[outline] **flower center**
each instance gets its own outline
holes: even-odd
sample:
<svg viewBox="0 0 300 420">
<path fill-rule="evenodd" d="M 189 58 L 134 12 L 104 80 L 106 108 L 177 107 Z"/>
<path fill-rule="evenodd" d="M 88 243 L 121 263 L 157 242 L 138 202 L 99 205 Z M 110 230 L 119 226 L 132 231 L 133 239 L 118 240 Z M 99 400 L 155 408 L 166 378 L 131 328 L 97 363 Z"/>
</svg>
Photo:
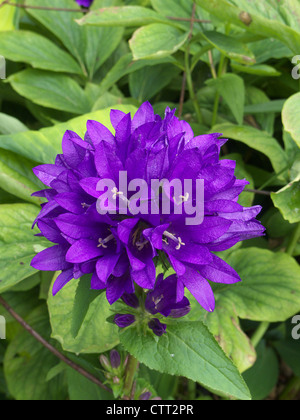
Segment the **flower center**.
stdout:
<svg viewBox="0 0 300 420">
<path fill-rule="evenodd" d="M 177 243 L 176 250 L 180 250 L 182 246 L 184 246 L 186 245 L 179 236 L 177 239 L 174 235 L 167 231 L 166 231 L 162 234 L 166 237 L 172 240 Z M 168 245 L 169 245 L 168 241 L 163 239 L 164 242 Z"/>
</svg>

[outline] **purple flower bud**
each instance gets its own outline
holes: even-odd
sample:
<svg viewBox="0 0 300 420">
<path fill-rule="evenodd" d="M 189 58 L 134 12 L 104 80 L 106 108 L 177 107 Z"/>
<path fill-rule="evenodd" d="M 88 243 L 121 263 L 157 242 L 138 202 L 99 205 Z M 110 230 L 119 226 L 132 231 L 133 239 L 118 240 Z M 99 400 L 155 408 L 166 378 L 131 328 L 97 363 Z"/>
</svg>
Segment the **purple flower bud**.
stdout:
<svg viewBox="0 0 300 420">
<path fill-rule="evenodd" d="M 154 334 L 155 334 L 158 336 L 162 336 L 166 331 L 167 325 L 162 323 L 156 318 L 154 318 L 148 323 L 148 327 L 153 330 Z"/>
<path fill-rule="evenodd" d="M 139 306 L 139 301 L 136 295 L 135 294 L 131 294 L 125 293 L 124 295 L 123 293 L 122 299 L 126 305 L 127 305 L 133 308 L 138 308 Z"/>
<path fill-rule="evenodd" d="M 135 316 L 130 314 L 116 314 L 114 320 L 114 321 L 118 327 L 123 328 L 127 327 L 134 323 L 135 321 Z"/>
<path fill-rule="evenodd" d="M 172 309 L 170 314 L 169 316 L 173 318 L 180 318 L 185 316 L 190 312 L 191 308 L 191 306 L 189 305 L 186 306 L 181 308 L 176 309 Z"/>
<path fill-rule="evenodd" d="M 76 0 L 76 3 L 81 6 L 88 8 L 90 7 L 94 0 Z"/>
<path fill-rule="evenodd" d="M 150 393 L 152 392 L 145 392 L 141 394 L 139 398 L 139 400 L 149 400 L 152 394 Z"/>
<path fill-rule="evenodd" d="M 111 367 L 114 369 L 120 368 L 119 367 L 121 363 L 121 360 L 120 355 L 117 350 L 112 350 L 110 353 L 110 357 Z"/>
<path fill-rule="evenodd" d="M 101 364 L 103 368 L 109 370 L 111 366 L 110 365 L 108 358 L 104 355 L 103 354 L 99 357 L 101 358 L 99 359 Z"/>
</svg>

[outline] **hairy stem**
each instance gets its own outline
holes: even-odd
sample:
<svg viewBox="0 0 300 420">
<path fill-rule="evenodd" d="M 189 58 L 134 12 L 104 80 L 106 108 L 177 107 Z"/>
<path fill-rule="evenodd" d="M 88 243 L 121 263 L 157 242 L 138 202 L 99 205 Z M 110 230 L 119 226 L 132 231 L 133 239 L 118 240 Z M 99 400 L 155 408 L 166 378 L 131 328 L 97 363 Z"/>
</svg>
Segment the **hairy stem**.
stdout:
<svg viewBox="0 0 300 420">
<path fill-rule="evenodd" d="M 253 335 L 251 339 L 251 341 L 252 345 L 256 348 L 268 330 L 270 323 L 268 322 L 262 322 L 257 329 Z"/>
<path fill-rule="evenodd" d="M 139 366 L 139 361 L 132 356 L 130 354 L 129 357 L 126 370 L 124 388 L 124 397 L 127 399 L 133 399 L 132 392 L 134 384 L 134 378 Z"/>
</svg>

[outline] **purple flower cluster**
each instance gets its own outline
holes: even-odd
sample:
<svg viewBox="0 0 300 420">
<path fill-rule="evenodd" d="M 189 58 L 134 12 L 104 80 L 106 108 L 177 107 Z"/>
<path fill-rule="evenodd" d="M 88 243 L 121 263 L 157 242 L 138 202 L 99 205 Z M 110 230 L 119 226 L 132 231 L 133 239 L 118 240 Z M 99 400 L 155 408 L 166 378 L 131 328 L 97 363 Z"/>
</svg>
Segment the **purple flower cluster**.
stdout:
<svg viewBox="0 0 300 420">
<path fill-rule="evenodd" d="M 183 296 L 186 287 L 206 311 L 213 311 L 215 306 L 214 294 L 209 282 L 232 284 L 240 281 L 238 274 L 214 253 L 229 249 L 240 241 L 264 235 L 264 227 L 255 219 L 261 209 L 260 205 L 246 209 L 236 202 L 248 181 L 235 179 L 235 161 L 218 159 L 225 140 L 219 140 L 219 134 L 204 135 L 196 137 L 187 122 L 178 120 L 174 111 L 167 108 L 164 119 L 154 113 L 152 106 L 147 101 L 139 109 L 132 120 L 131 115 L 115 110 L 111 110 L 111 121 L 115 131 L 115 135 L 99 122 L 88 120 L 85 138 L 80 138 L 75 132 L 67 131 L 63 137 L 62 146 L 63 153 L 57 156 L 55 164 L 41 165 L 34 169 L 35 174 L 48 188 L 33 195 L 47 199 L 35 221 L 44 237 L 56 245 L 43 251 L 33 259 L 32 266 L 38 270 L 61 271 L 53 287 L 54 295 L 73 278 L 77 279 L 86 274 L 92 274 L 91 289 L 105 290 L 108 301 L 111 305 L 123 296 L 125 301 L 134 294 L 136 286 L 149 291 L 145 303 L 145 308 L 149 314 L 177 317 L 184 316 L 189 310 L 189 301 Z M 101 194 L 97 187 L 100 180 L 111 179 L 118 185 L 120 171 L 127 171 L 128 182 L 138 178 L 150 183 L 152 179 L 183 180 L 187 178 L 204 180 L 204 222 L 196 226 L 186 226 L 186 214 L 164 214 L 160 211 L 155 214 L 112 214 L 100 215 L 97 209 L 97 203 Z M 164 259 L 174 270 L 175 274 L 164 280 L 162 275 L 156 278 L 156 261 Z M 148 325 L 159 335 L 165 331 L 165 326 L 155 317 Z M 120 316 L 116 318 L 116 323 L 125 326 L 131 323 L 127 314 L 127 324 Z M 123 193 L 117 187 L 116 195 Z"/>
</svg>

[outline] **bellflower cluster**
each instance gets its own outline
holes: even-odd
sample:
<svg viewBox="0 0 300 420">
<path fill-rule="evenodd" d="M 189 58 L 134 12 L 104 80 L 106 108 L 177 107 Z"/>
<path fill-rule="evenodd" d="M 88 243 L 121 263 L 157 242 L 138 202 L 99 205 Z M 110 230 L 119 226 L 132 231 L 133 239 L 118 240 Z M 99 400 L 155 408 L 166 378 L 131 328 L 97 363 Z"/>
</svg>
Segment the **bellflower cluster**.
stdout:
<svg viewBox="0 0 300 420">
<path fill-rule="evenodd" d="M 100 122 L 88 121 L 85 139 L 80 138 L 75 132 L 67 131 L 63 137 L 62 146 L 63 153 L 57 156 L 55 163 L 36 167 L 33 172 L 48 188 L 33 195 L 47 199 L 34 224 L 38 224 L 41 234 L 56 245 L 37 254 L 31 265 L 38 270 L 61 271 L 53 287 L 54 295 L 73 278 L 77 279 L 86 274 L 91 274 L 91 289 L 106 290 L 107 301 L 112 304 L 121 298 L 131 307 L 139 307 L 139 301 L 133 296 L 137 288 L 148 292 L 144 304 L 144 309 L 149 315 L 149 326 L 158 336 L 166 332 L 166 324 L 160 323 L 157 313 L 166 317 L 182 317 L 190 311 L 188 299 L 183 295 L 186 287 L 203 308 L 211 312 L 215 307 L 214 295 L 209 281 L 226 284 L 232 284 L 240 281 L 239 275 L 225 262 L 214 253 L 229 249 L 240 241 L 264 235 L 264 228 L 256 218 L 262 207 L 243 208 L 237 201 L 248 181 L 235 179 L 235 161 L 219 159 L 221 147 L 227 141 L 219 139 L 220 133 L 195 137 L 189 124 L 176 118 L 174 110 L 167 108 L 164 119 L 154 113 L 152 106 L 146 101 L 133 116 L 116 110 L 111 110 L 111 122 L 115 131 L 114 135 Z M 195 204 L 194 194 L 174 195 L 160 187 L 158 194 L 151 189 L 145 202 L 147 211 L 132 214 L 129 205 L 125 211 L 119 211 L 124 203 L 141 203 L 142 199 L 135 199 L 133 191 L 125 193 L 120 183 L 120 173 L 126 173 L 129 182 L 139 179 L 150 185 L 152 180 L 179 180 L 184 184 L 186 178 L 203 181 L 203 222 L 197 225 L 187 225 L 186 220 L 186 211 L 178 212 L 185 204 Z M 99 189 L 99 181 L 112 180 L 115 186 L 111 191 L 119 204 L 114 212 L 102 213 L 99 209 L 104 202 L 104 191 Z M 156 263 L 159 259 L 174 269 L 175 274 L 164 280 L 163 275 L 156 277 Z M 135 315 L 129 314 L 117 314 L 114 321 L 122 328 L 136 322 Z M 171 211 L 167 214 L 160 207 L 163 193 L 169 195 Z"/>
</svg>

